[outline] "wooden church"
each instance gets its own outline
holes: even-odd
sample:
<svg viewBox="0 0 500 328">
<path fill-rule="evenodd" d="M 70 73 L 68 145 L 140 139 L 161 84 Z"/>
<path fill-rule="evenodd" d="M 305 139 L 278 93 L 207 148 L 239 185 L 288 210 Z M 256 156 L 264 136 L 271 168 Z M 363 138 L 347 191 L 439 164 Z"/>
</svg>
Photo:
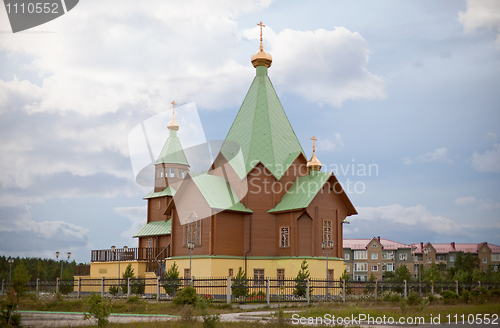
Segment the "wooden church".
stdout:
<svg viewBox="0 0 500 328">
<path fill-rule="evenodd" d="M 177 134 L 180 127 L 175 118 L 175 101 L 173 115 L 168 127 L 170 134 L 155 164 L 155 187 L 145 198 L 147 202 L 147 223 L 133 236 L 139 238 L 139 248 L 161 249 L 154 256 L 156 261 L 168 269 L 175 261 L 182 275 L 201 277 L 222 277 L 235 275 L 240 267 L 246 272 L 247 276 L 262 279 L 266 277 L 295 277 L 303 260 L 307 260 L 312 278 L 325 278 L 326 260 L 321 243 L 333 241 L 327 245 L 333 246 L 329 255 L 329 279 L 338 279 L 345 269 L 342 258 L 343 246 L 343 223 L 347 216 L 358 214 L 333 173 L 321 172 L 321 162 L 316 158 L 313 136 L 313 153 L 309 162 L 296 136 L 268 76 L 268 72 L 273 58 L 262 46 L 262 25 L 260 48 L 250 59 L 256 70 L 256 75 L 216 158 L 207 172 L 201 174 L 192 172 Z M 190 268 L 190 251 L 192 256 L 191 273 Z"/>
</svg>

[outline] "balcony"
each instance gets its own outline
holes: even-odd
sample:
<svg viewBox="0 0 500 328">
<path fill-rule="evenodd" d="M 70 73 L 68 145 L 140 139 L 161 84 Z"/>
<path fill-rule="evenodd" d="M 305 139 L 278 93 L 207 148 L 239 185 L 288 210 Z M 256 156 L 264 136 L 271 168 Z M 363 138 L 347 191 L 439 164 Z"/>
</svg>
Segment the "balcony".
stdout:
<svg viewBox="0 0 500 328">
<path fill-rule="evenodd" d="M 91 250 L 91 262 L 103 262 L 126 261 L 141 261 L 158 260 L 166 258 L 171 256 L 170 251 L 170 245 L 165 247 L 137 248 L 128 248 L 126 252 L 124 249 L 117 249 L 113 252 L 111 249 L 99 250 Z"/>
</svg>

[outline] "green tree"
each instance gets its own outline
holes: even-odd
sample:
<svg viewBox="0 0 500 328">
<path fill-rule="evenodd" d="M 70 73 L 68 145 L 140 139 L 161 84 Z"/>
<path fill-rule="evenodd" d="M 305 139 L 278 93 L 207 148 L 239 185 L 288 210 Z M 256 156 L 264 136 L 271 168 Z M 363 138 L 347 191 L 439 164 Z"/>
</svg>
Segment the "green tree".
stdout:
<svg viewBox="0 0 500 328">
<path fill-rule="evenodd" d="M 37 262 L 36 277 L 39 278 L 41 280 L 45 280 L 46 278 L 46 271 L 42 262 L 43 261 L 39 261 Z"/>
<path fill-rule="evenodd" d="M 88 310 L 85 314 L 83 318 L 87 320 L 93 317 L 97 320 L 98 327 L 102 327 L 106 326 L 109 322 L 107 318 L 108 318 L 111 312 L 111 307 L 109 302 L 103 299 L 101 295 L 94 292 L 92 292 L 90 297 L 87 302 Z"/>
<path fill-rule="evenodd" d="M 27 269 L 26 268 L 23 260 L 19 260 L 19 261 L 14 272 L 12 282 L 13 287 L 17 295 L 17 297 L 22 297 L 25 291 L 28 289 L 26 285 L 30 280 L 31 278 Z"/>
<path fill-rule="evenodd" d="M 294 295 L 301 296 L 305 296 L 307 287 L 306 284 L 306 279 L 310 277 L 310 273 L 308 269 L 308 265 L 306 260 L 304 259 L 301 265 L 301 267 L 295 279 L 295 284 Z M 310 287 L 310 292 L 311 294 L 312 290 Z"/>
<path fill-rule="evenodd" d="M 127 294 L 128 290 L 128 278 L 130 277 L 131 279 L 134 278 L 134 269 L 133 269 L 131 264 L 128 264 L 128 265 L 122 275 L 123 282 L 122 280 L 121 285 L 122 292 L 123 294 Z"/>
<path fill-rule="evenodd" d="M 73 270 L 69 267 L 64 269 L 62 278 L 63 282 L 59 282 L 61 283 L 60 288 L 60 292 L 63 294 L 67 294 L 73 291 L 74 289 L 74 283 Z"/>
<path fill-rule="evenodd" d="M 401 281 L 399 282 L 406 280 L 406 281 L 410 281 L 412 277 L 411 274 L 406 265 L 402 265 L 397 268 L 396 267 L 395 276 L 396 281 Z"/>
<path fill-rule="evenodd" d="M 249 292 L 248 285 L 248 281 L 245 273 L 240 266 L 238 272 L 236 276 L 233 280 L 231 288 L 233 294 L 235 298 L 244 297 L 248 296 Z"/>
<path fill-rule="evenodd" d="M 179 287 L 181 283 L 179 279 L 180 275 L 180 271 L 179 273 L 178 267 L 174 260 L 174 262 L 170 268 L 169 268 L 165 274 L 165 279 L 167 280 L 163 285 L 163 287 L 166 293 L 172 296 L 175 296 L 175 294 L 179 288 Z"/>
<path fill-rule="evenodd" d="M 469 252 L 466 254 L 461 251 L 457 253 L 455 261 L 453 267 L 448 268 L 446 276 L 447 280 L 457 280 L 460 282 L 473 282 L 473 277 L 474 269 L 479 269 L 480 261 L 478 257 L 473 255 Z"/>
<path fill-rule="evenodd" d="M 428 282 L 432 281 L 437 282 L 443 281 L 442 280 L 442 273 L 439 267 L 439 266 L 434 263 L 432 263 L 430 267 L 428 269 L 424 269 L 423 273 L 422 274 L 422 280 Z"/>
</svg>

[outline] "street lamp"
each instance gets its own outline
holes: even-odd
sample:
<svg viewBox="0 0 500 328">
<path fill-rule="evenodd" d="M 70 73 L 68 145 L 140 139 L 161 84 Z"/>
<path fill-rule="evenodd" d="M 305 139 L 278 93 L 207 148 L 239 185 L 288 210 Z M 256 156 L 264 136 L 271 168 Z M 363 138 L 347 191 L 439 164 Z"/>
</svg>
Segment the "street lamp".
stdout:
<svg viewBox="0 0 500 328">
<path fill-rule="evenodd" d="M 9 281 L 11 281 L 12 271 L 12 266 L 14 262 L 14 258 L 9 257 L 8 260 L 8 261 L 10 268 Z"/>
<path fill-rule="evenodd" d="M 326 288 L 326 297 L 328 297 L 328 271 L 329 273 L 328 266 L 328 253 L 332 251 L 334 244 L 334 242 L 330 240 L 328 242 L 324 241 L 321 244 L 321 248 L 322 246 L 323 253 L 326 253 L 326 281 L 327 279 Z"/>
<path fill-rule="evenodd" d="M 60 279 L 62 279 L 63 271 L 63 261 L 61 257 L 61 270 Z M 56 259 L 58 259 L 60 254 L 60 252 L 56 251 L 55 256 L 56 254 Z M 67 253 L 68 261 L 71 255 L 71 252 L 67 252 Z"/>
<path fill-rule="evenodd" d="M 188 241 L 187 244 L 188 249 L 189 249 L 190 256 L 190 260 L 189 275 L 191 279 L 192 273 L 191 269 L 192 269 L 191 265 L 192 253 L 194 249 L 195 245 L 195 243 L 191 241 Z"/>
</svg>

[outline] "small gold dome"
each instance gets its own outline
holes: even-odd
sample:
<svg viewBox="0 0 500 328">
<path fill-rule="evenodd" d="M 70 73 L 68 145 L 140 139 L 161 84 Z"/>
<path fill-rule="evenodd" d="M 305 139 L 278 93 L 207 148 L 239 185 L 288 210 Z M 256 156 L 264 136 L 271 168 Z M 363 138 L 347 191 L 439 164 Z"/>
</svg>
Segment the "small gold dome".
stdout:
<svg viewBox="0 0 500 328">
<path fill-rule="evenodd" d="M 311 139 L 312 141 L 313 139 L 313 153 L 311 158 L 308 162 L 307 164 L 307 168 L 311 171 L 320 171 L 320 170 L 322 166 L 321 162 L 318 160 L 315 154 L 315 141 L 317 140 L 314 135 Z"/>
<path fill-rule="evenodd" d="M 311 158 L 308 162 L 307 165 L 308 169 L 312 170 L 313 171 L 318 171 L 321 169 L 322 165 L 320 161 L 317 158 L 315 154 L 314 152 Z"/>
<path fill-rule="evenodd" d="M 175 119 L 175 105 L 176 105 L 175 101 L 172 102 L 173 108 L 173 113 L 171 121 L 168 123 L 167 128 L 170 130 L 175 130 L 175 131 L 179 130 L 179 125 Z"/>
<path fill-rule="evenodd" d="M 260 48 L 257 52 L 252 55 L 251 60 L 252 63 L 254 67 L 261 66 L 265 66 L 269 68 L 271 66 L 272 60 L 272 55 L 264 50 L 262 42 L 261 43 Z"/>
</svg>

